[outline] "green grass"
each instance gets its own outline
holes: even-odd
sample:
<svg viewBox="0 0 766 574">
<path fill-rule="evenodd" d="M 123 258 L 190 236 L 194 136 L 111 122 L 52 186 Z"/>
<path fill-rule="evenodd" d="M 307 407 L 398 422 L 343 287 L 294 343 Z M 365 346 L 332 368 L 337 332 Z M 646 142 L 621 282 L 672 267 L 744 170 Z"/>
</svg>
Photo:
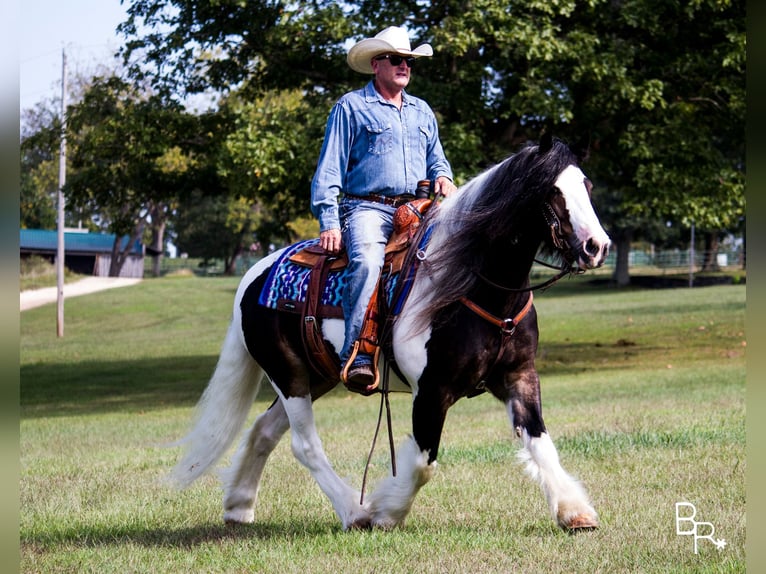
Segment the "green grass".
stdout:
<svg viewBox="0 0 766 574">
<path fill-rule="evenodd" d="M 327 499 L 292 455 L 287 440 L 277 446 L 264 475 L 255 524 L 237 528 L 223 526 L 220 484 L 212 474 L 180 493 L 161 482 L 180 454 L 178 449 L 163 446 L 182 436 L 218 356 L 238 279 L 164 278 L 66 301 L 66 337 L 56 338 L 55 305 L 21 313 L 20 535 L 22 572 L 469 572 L 742 572 L 745 568 L 745 406 L 744 285 L 668 290 L 615 290 L 577 278 L 536 296 L 541 334 L 539 359 L 545 419 L 565 468 L 583 480 L 603 521 L 600 530 L 573 536 L 557 529 L 548 515 L 542 494 L 521 470 L 503 406 L 486 395 L 459 402 L 448 415 L 437 472 L 418 497 L 405 527 L 391 532 L 343 532 Z M 378 401 L 338 390 L 316 403 L 317 421 L 326 450 L 338 473 L 359 487 L 377 416 Z M 696 505 L 698 520 L 711 522 L 728 545 L 720 552 L 704 540 L 695 556 L 691 538 L 675 535 L 674 504 L 685 500 Z M 392 396 L 397 445 L 409 431 L 408 394 Z M 386 472 L 389 454 L 383 438 L 373 458 L 372 484 Z M 267 387 L 255 402 L 251 420 L 274 398 Z"/>
<path fill-rule="evenodd" d="M 20 260 L 20 272 L 19 287 L 21 291 L 49 287 L 57 287 L 57 271 L 56 266 L 40 256 L 31 256 Z M 70 283 L 82 279 L 87 276 L 72 272 L 68 268 L 64 268 L 64 283 Z"/>
</svg>

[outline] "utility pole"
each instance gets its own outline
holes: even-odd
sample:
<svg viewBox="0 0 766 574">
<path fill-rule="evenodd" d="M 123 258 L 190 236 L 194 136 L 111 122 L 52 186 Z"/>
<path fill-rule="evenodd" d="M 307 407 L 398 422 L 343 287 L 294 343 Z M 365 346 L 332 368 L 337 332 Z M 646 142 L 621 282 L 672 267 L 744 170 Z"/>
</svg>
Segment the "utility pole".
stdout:
<svg viewBox="0 0 766 574">
<path fill-rule="evenodd" d="M 66 179 L 66 97 L 67 87 L 66 82 L 67 72 L 65 48 L 62 48 L 62 80 L 61 103 L 61 126 L 59 160 L 59 185 L 57 197 L 57 253 L 56 264 L 57 270 L 57 337 L 63 337 L 64 333 L 64 268 L 65 254 L 64 231 L 65 220 L 64 213 L 64 198 L 63 189 Z"/>
</svg>

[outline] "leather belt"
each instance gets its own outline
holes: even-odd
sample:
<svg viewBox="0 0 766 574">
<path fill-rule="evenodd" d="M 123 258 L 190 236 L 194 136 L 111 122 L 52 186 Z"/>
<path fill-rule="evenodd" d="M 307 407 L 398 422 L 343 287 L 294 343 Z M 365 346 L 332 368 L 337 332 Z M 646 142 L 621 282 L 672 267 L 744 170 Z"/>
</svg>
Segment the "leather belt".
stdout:
<svg viewBox="0 0 766 574">
<path fill-rule="evenodd" d="M 416 195 L 410 194 L 403 194 L 396 196 L 385 196 L 377 194 L 369 194 L 364 196 L 347 193 L 343 196 L 351 199 L 364 200 L 382 204 L 395 207 L 398 207 L 414 200 Z"/>
</svg>

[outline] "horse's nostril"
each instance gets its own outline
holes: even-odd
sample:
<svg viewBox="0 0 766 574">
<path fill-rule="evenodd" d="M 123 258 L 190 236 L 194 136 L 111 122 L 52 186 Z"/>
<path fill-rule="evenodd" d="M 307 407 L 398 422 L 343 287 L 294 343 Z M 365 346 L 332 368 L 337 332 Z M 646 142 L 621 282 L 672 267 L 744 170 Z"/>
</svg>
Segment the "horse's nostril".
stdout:
<svg viewBox="0 0 766 574">
<path fill-rule="evenodd" d="M 584 248 L 586 253 L 594 258 L 600 252 L 600 246 L 593 238 L 589 238 Z"/>
</svg>

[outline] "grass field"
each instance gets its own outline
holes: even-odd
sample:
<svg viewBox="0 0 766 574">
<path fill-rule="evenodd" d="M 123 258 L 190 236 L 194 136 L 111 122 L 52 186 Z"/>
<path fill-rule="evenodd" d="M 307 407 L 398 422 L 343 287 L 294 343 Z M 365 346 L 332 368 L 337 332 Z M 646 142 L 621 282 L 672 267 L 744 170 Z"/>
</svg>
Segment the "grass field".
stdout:
<svg viewBox="0 0 766 574">
<path fill-rule="evenodd" d="M 391 532 L 343 532 L 326 497 L 292 456 L 287 440 L 279 445 L 266 469 L 254 525 L 234 528 L 222 524 L 221 489 L 214 475 L 179 493 L 161 481 L 179 457 L 179 449 L 162 446 L 184 435 L 195 404 L 212 371 L 228 320 L 237 279 L 188 277 L 159 279 L 66 301 L 66 337 L 56 339 L 55 304 L 21 314 L 20 536 L 21 572 L 332 572 L 521 572 L 741 572 L 745 570 L 745 286 L 655 290 L 618 290 L 586 284 L 587 277 L 567 281 L 536 297 L 541 333 L 539 357 L 545 419 L 565 468 L 583 480 L 603 521 L 598 531 L 570 535 L 554 527 L 539 488 L 522 473 L 503 406 L 486 395 L 459 402 L 448 415 L 436 476 L 420 493 L 405 527 Z M 327 453 L 339 473 L 359 488 L 377 416 L 378 401 L 338 390 L 316 404 L 317 422 Z M 700 539 L 698 554 L 694 554 L 692 537 L 676 535 L 675 502 L 691 502 L 697 509 L 696 521 L 711 522 L 725 549 Z M 392 396 L 397 445 L 409 430 L 409 394 Z M 386 473 L 389 455 L 383 439 L 373 459 L 372 482 Z M 266 387 L 254 404 L 251 420 L 269 404 L 274 394 Z"/>
</svg>

